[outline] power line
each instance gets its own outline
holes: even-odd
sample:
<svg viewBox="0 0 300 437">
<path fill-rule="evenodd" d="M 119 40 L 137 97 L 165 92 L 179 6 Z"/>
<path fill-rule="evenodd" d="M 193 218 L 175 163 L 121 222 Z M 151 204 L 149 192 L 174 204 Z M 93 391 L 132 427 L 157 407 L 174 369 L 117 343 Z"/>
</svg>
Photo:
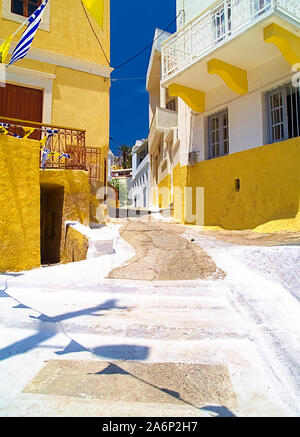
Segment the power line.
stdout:
<svg viewBox="0 0 300 437">
<path fill-rule="evenodd" d="M 83 4 L 81 0 L 81 2 L 82 6 L 85 14 L 92 30 L 101 49 L 109 66 L 111 67 L 110 62 L 102 45 L 93 27 L 86 10 L 84 5 Z"/>
<path fill-rule="evenodd" d="M 179 13 L 174 20 L 172 20 L 166 28 L 153 40 L 146 46 L 134 55 L 122 63 L 113 68 L 115 70 L 119 69 L 133 60 L 146 50 L 153 45 L 153 41 L 154 42 L 162 36 L 173 24 L 173 23 L 177 21 L 178 17 L 182 14 L 183 10 L 180 10 Z M 109 66 L 112 67 L 103 47 L 96 33 L 90 20 L 84 5 L 83 4 L 81 0 L 81 2 L 82 6 L 88 21 L 92 30 L 101 49 Z"/>
<path fill-rule="evenodd" d="M 178 17 L 181 15 L 182 11 L 182 9 L 173 21 L 167 26 L 165 30 L 164 30 L 153 40 L 148 45 L 138 52 L 138 53 L 122 63 L 115 67 L 114 70 L 116 70 L 127 64 L 133 60 L 146 50 L 153 45 L 153 41 L 154 42 L 161 37 L 161 35 L 165 33 L 173 24 L 173 23 L 177 21 Z"/>
<path fill-rule="evenodd" d="M 110 140 L 116 144 L 117 145 L 123 147 L 123 146 L 130 147 L 130 148 L 132 147 L 125 144 L 122 144 L 118 142 L 111 137 L 110 136 Z"/>
<path fill-rule="evenodd" d="M 146 80 L 146 77 L 144 76 L 142 77 L 138 77 L 122 78 L 111 78 L 111 80 L 112 82 L 121 81 L 138 80 Z"/>
</svg>

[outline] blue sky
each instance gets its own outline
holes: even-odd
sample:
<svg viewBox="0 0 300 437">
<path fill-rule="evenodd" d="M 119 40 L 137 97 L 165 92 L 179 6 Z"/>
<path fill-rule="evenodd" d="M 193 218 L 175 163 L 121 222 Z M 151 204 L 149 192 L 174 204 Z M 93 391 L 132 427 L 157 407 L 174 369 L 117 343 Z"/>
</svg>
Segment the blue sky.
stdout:
<svg viewBox="0 0 300 437">
<path fill-rule="evenodd" d="M 111 65 L 115 67 L 133 56 L 152 41 L 156 27 L 164 29 L 176 18 L 176 0 L 153 0 L 149 1 L 141 0 L 122 1 L 118 0 L 111 0 Z M 132 146 L 137 139 L 148 137 L 148 95 L 145 85 L 145 79 L 137 80 L 128 80 L 112 81 L 111 91 L 110 136 L 120 143 Z M 130 63 L 113 72 L 112 79 L 119 79 L 141 77 L 145 78 L 146 74 L 151 51 L 150 47 Z M 111 141 L 110 146 L 114 153 L 118 146 Z M 175 22 L 168 31 L 175 32 Z"/>
</svg>

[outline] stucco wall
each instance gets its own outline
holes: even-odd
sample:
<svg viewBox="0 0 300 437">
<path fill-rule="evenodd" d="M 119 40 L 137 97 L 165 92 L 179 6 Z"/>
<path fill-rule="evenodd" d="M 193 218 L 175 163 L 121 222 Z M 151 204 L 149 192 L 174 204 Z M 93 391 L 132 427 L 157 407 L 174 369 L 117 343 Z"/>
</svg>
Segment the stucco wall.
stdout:
<svg viewBox="0 0 300 437">
<path fill-rule="evenodd" d="M 208 8 L 211 4 L 215 3 L 215 0 L 177 0 L 177 14 L 178 16 L 179 11 L 183 9 L 184 9 L 185 13 L 185 24 L 186 24 L 191 20 L 201 13 L 203 11 Z"/>
<path fill-rule="evenodd" d="M 39 181 L 40 177 L 39 170 L 39 142 L 28 140 L 22 140 L 0 135 L 0 271 L 19 271 L 40 266 L 40 188 Z"/>
<path fill-rule="evenodd" d="M 205 94 L 206 104 L 206 112 L 202 113 L 193 113 L 189 107 L 180 99 L 178 107 L 178 121 L 180 144 L 180 160 L 182 166 L 187 165 L 189 152 L 194 151 L 199 151 L 198 160 L 201 161 L 207 159 L 208 136 L 207 121 L 209 116 L 227 108 L 229 120 L 229 152 L 234 153 L 267 144 L 268 140 L 267 133 L 267 127 L 266 104 L 265 93 L 270 90 L 291 81 L 292 74 L 289 64 L 280 56 L 279 56 L 265 64 L 248 72 L 249 92 L 244 95 L 238 95 L 231 90 L 220 80 L 220 85 L 215 88 L 210 90 Z"/>
<path fill-rule="evenodd" d="M 71 244 L 66 238 L 65 221 L 79 221 L 83 224 L 88 225 L 90 220 L 90 213 L 91 197 L 88 173 L 84 171 L 64 170 L 47 170 L 43 171 L 39 169 L 39 145 L 38 141 L 16 139 L 11 137 L 0 135 L 0 272 L 28 270 L 40 266 L 41 255 L 40 250 L 40 186 L 64 187 L 64 198 L 62 215 L 61 254 L 61 262 L 70 260 L 69 252 L 66 246 Z M 85 246 L 80 242 L 78 249 L 72 250 L 73 256 L 78 254 L 80 260 L 85 252 Z M 72 248 L 76 246 L 78 239 L 72 238 Z"/>
<path fill-rule="evenodd" d="M 40 185 L 56 185 L 64 187 L 63 221 L 79 221 L 85 225 L 89 225 L 89 209 L 91 193 L 90 192 L 89 179 L 88 172 L 81 170 L 40 170 Z"/>
<path fill-rule="evenodd" d="M 51 0 L 48 6 L 51 10 L 50 31 L 39 29 L 32 44 L 32 48 L 42 49 L 44 52 L 38 52 L 40 61 L 34 60 L 27 57 L 8 69 L 8 71 L 12 76 L 18 73 L 11 81 L 8 77 L 8 82 L 46 90 L 47 85 L 47 96 L 44 91 L 43 122 L 68 127 L 72 127 L 86 130 L 86 144 L 89 146 L 102 147 L 102 169 L 104 168 L 103 161 L 107 154 L 109 139 L 109 109 L 110 79 L 98 75 L 79 71 L 82 68 L 91 68 L 82 61 L 90 61 L 107 67 L 108 64 L 103 54 L 86 18 L 80 1 L 68 0 L 62 2 L 58 0 Z M 108 58 L 110 57 L 110 0 L 104 0 L 105 5 L 103 31 L 90 15 L 91 22 L 92 22 Z M 2 10 L 3 0 L 0 0 L 0 39 L 6 38 L 14 32 L 20 24 L 2 17 Z M 73 68 L 66 68 L 59 65 L 61 59 L 65 59 Z M 39 74 L 39 72 L 54 75 L 54 80 Z M 57 60 L 57 65 L 53 65 L 56 61 L 56 54 L 66 56 Z M 103 169 L 100 175 L 103 183 L 104 175 Z M 19 35 L 16 35 L 14 42 L 18 41 Z"/>
<path fill-rule="evenodd" d="M 52 123 L 58 125 L 69 127 L 81 128 L 86 130 L 86 144 L 89 146 L 99 147 L 108 146 L 109 140 L 109 101 L 110 81 L 104 78 L 86 73 L 61 67 L 55 68 L 56 79 L 53 85 Z"/>
<path fill-rule="evenodd" d="M 39 30 L 33 42 L 32 46 L 38 48 L 73 57 L 106 65 L 108 65 L 85 15 L 80 1 L 68 0 L 50 0 L 50 4 L 46 5 L 51 8 L 50 21 L 50 31 L 43 30 Z M 95 30 L 108 57 L 110 54 L 110 0 L 104 0 L 105 5 L 104 12 L 104 24 L 103 31 L 90 14 L 89 16 Z M 4 38 L 12 34 L 17 28 L 21 24 L 2 18 L 2 6 L 3 0 L 0 0 L 0 38 Z"/>
<path fill-rule="evenodd" d="M 184 187 L 205 187 L 204 213 L 205 225 L 212 226 L 220 226 L 226 229 L 251 229 L 269 221 L 289 219 L 298 220 L 300 210 L 299 206 L 300 196 L 300 137 L 290 140 L 260 147 L 199 163 L 192 167 L 176 165 L 173 175 L 174 187 L 179 187 L 183 193 Z M 174 200 L 174 217 L 181 221 L 182 205 L 179 198 Z M 240 192 L 235 190 L 235 179 L 240 179 Z M 193 213 L 196 214 L 195 195 L 193 201 Z"/>
</svg>

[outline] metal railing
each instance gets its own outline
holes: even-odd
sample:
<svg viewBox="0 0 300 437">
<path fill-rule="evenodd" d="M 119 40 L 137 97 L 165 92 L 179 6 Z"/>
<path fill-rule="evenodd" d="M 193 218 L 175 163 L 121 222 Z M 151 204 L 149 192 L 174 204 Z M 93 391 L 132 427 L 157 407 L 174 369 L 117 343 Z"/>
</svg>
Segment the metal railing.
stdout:
<svg viewBox="0 0 300 437">
<path fill-rule="evenodd" d="M 4 117 L 0 116 L 0 123 L 7 124 L 6 129 L 9 135 L 16 136 L 23 138 L 25 133 L 23 127 L 34 128 L 34 131 L 27 138 L 40 141 L 44 138 L 48 136 L 47 147 L 51 152 L 55 152 L 55 155 L 51 155 L 47 158 L 44 169 L 59 169 L 82 170 L 89 171 L 90 181 L 96 181 L 101 179 L 101 149 L 93 147 L 86 147 L 86 131 L 74 128 L 63 127 L 59 126 Z M 62 153 L 70 156 L 70 158 L 59 158 Z M 53 136 L 49 136 L 49 132 L 53 132 Z"/>
<path fill-rule="evenodd" d="M 299 23 L 300 19 L 300 4 L 299 0 L 221 0 L 212 4 L 211 7 L 197 17 L 162 43 L 162 81 L 166 80 L 186 68 L 194 62 L 200 59 L 233 37 L 240 34 L 247 29 L 270 14 L 277 11 Z"/>
</svg>

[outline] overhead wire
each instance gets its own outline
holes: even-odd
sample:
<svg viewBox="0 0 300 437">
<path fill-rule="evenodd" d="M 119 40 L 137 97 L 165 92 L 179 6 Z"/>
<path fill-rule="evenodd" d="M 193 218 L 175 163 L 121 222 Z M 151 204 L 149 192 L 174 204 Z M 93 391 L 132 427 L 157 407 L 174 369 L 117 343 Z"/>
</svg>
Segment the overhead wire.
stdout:
<svg viewBox="0 0 300 437">
<path fill-rule="evenodd" d="M 82 2 L 81 2 L 83 9 L 88 21 L 91 28 L 102 51 L 109 66 L 115 70 L 119 69 L 133 60 L 146 50 L 153 45 L 153 41 L 154 42 L 158 39 L 176 22 L 178 18 L 182 13 L 183 11 L 181 10 L 174 20 L 171 21 L 165 29 L 158 36 L 142 49 L 139 51 L 134 55 L 115 67 L 112 67 L 112 66 L 104 49 L 92 24 L 90 20 L 87 12 Z"/>
<path fill-rule="evenodd" d="M 177 16 L 176 16 L 174 20 L 172 20 L 168 26 L 153 40 L 146 46 L 138 52 L 133 56 L 128 59 L 122 63 L 113 68 L 116 70 L 126 65 L 137 57 L 146 50 L 153 45 L 153 41 L 154 42 L 162 36 L 177 20 L 180 15 L 181 15 L 182 11 L 181 10 Z"/>
</svg>

